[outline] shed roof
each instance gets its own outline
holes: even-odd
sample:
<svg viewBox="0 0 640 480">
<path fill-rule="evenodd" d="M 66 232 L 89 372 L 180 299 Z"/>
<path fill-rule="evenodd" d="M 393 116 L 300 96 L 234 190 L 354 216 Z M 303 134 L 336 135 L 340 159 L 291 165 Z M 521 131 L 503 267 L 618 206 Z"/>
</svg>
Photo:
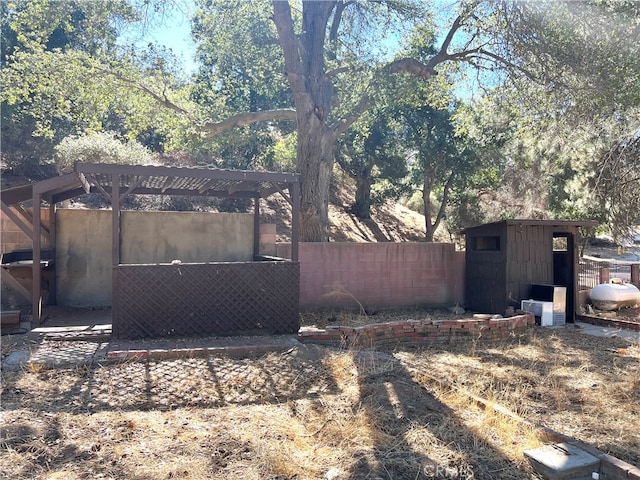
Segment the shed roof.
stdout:
<svg viewBox="0 0 640 480">
<path fill-rule="evenodd" d="M 593 227 L 599 224 L 597 221 L 585 220 L 581 221 L 565 220 L 550 220 L 528 219 L 508 219 L 510 220 L 505 220 L 488 223 L 466 228 L 461 233 L 466 233 L 473 230 L 488 227 L 494 227 L 499 225 L 514 226 L 540 226 L 563 227 L 573 228 L 582 227 Z"/>
</svg>

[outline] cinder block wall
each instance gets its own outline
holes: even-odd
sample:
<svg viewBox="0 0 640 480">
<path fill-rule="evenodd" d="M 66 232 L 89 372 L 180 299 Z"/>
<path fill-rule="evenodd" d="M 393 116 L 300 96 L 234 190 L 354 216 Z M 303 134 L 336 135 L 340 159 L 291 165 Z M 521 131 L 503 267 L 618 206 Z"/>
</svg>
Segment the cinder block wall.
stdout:
<svg viewBox="0 0 640 480">
<path fill-rule="evenodd" d="M 431 243 L 407 243 L 300 243 L 299 248 L 300 272 L 300 308 L 305 309 L 414 306 L 419 305 L 441 306 L 451 305 L 464 300 L 464 252 L 456 252 L 453 244 Z M 278 256 L 290 258 L 290 244 L 280 243 L 278 247 Z"/>
<path fill-rule="evenodd" d="M 32 248 L 32 244 L 31 240 L 5 213 L 0 210 L 0 232 L 1 252 L 4 253 L 10 252 L 15 250 L 30 249 Z M 48 224 L 49 220 L 49 210 L 44 208 L 41 212 L 41 216 L 44 224 Z M 32 209 L 28 207 L 27 211 L 32 215 Z M 46 249 L 46 242 L 43 236 L 43 245 Z"/>
</svg>

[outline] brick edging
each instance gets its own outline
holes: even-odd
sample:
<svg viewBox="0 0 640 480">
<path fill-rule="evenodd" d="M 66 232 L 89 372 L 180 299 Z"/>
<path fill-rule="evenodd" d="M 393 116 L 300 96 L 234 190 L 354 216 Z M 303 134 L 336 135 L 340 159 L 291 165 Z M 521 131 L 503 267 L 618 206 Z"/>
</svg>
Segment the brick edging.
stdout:
<svg viewBox="0 0 640 480">
<path fill-rule="evenodd" d="M 617 328 L 627 330 L 636 331 L 640 332 L 640 323 L 619 319 L 614 319 L 599 317 L 588 315 L 577 315 L 577 319 L 583 322 L 599 326 Z"/>
<path fill-rule="evenodd" d="M 523 332 L 531 326 L 535 325 L 535 318 L 533 314 L 522 314 L 512 317 L 496 319 L 484 319 L 434 320 L 428 319 L 395 321 L 366 325 L 358 327 L 336 326 L 329 326 L 324 329 L 301 329 L 297 337 L 299 341 L 337 346 L 341 345 L 368 348 L 403 345 L 446 344 L 472 341 L 493 340 L 509 337 L 516 332 Z"/>
</svg>

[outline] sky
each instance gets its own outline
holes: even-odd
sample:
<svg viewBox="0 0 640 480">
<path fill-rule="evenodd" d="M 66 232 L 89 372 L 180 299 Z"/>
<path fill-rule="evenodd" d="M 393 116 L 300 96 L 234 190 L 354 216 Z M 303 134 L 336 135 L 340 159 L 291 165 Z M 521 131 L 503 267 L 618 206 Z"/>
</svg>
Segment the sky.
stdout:
<svg viewBox="0 0 640 480">
<path fill-rule="evenodd" d="M 152 28 L 146 27 L 143 31 L 138 27 L 131 31 L 123 33 L 121 39 L 122 43 L 133 43 L 143 48 L 150 43 L 158 44 L 172 50 L 183 67 L 183 71 L 187 75 L 194 73 L 197 67 L 195 60 L 195 45 L 191 38 L 191 27 L 190 23 L 193 6 L 188 2 L 181 2 L 180 7 L 165 11 L 161 20 L 154 19 Z"/>
</svg>

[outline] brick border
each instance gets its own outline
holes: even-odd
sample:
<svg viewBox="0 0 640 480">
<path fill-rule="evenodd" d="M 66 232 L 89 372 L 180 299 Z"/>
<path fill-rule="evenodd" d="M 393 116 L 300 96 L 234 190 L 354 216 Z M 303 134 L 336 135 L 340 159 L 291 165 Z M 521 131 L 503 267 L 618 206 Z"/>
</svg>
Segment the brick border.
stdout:
<svg viewBox="0 0 640 480">
<path fill-rule="evenodd" d="M 577 315 L 576 318 L 580 321 L 591 324 L 604 327 L 609 327 L 640 332 L 640 323 L 638 323 L 620 319 L 614 319 L 599 317 L 588 315 Z"/>
<path fill-rule="evenodd" d="M 301 328 L 297 337 L 300 342 L 304 342 L 335 346 L 344 346 L 366 348 L 385 347 L 403 345 L 430 345 L 460 343 L 462 342 L 494 340 L 508 337 L 516 333 L 522 333 L 535 324 L 535 316 L 528 313 L 506 318 L 490 319 L 430 320 L 432 319 L 393 321 L 356 327 L 338 326 L 329 326 L 324 329 L 306 328 Z"/>
</svg>

